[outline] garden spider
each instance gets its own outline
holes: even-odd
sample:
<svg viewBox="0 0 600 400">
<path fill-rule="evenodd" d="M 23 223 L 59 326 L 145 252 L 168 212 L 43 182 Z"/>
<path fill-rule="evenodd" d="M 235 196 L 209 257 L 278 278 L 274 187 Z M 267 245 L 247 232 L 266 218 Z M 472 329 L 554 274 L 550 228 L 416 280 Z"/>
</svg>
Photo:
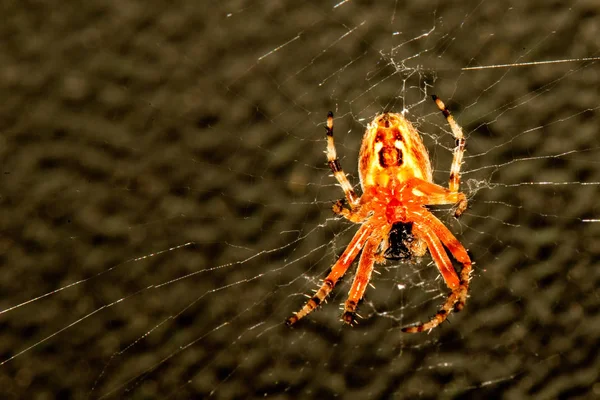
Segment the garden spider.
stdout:
<svg viewBox="0 0 600 400">
<path fill-rule="evenodd" d="M 329 112 L 327 120 L 327 156 L 329 165 L 345 194 L 347 209 L 340 199 L 333 206 L 333 212 L 361 226 L 316 293 L 303 307 L 286 321 L 288 325 L 292 325 L 311 312 L 322 303 L 362 249 L 357 272 L 351 287 L 342 318 L 345 323 L 353 324 L 358 302 L 362 299 L 376 262 L 381 263 L 400 247 L 400 258 L 422 257 L 428 249 L 446 284 L 452 291 L 438 313 L 427 322 L 403 328 L 404 332 L 414 333 L 431 330 L 444 321 L 453 310 L 458 312 L 465 306 L 468 290 L 472 263 L 466 250 L 445 225 L 425 207 L 429 205 L 453 204 L 455 208 L 454 217 L 459 217 L 467 207 L 467 197 L 459 191 L 460 170 L 466 143 L 461 127 L 457 124 L 443 102 L 434 95 L 433 100 L 444 115 L 456 140 L 450 173 L 448 189 L 433 183 L 432 170 L 427 151 L 417 131 L 408 120 L 398 113 L 386 113 L 376 116 L 368 126 L 362 141 L 359 158 L 359 175 L 363 193 L 361 197 L 357 196 L 342 169 L 336 154 L 333 136 L 333 113 Z M 447 253 L 446 248 L 462 266 L 460 274 L 457 273 Z M 397 227 L 401 228 L 400 238 L 390 239 Z M 402 240 L 400 245 L 391 242 Z"/>
</svg>

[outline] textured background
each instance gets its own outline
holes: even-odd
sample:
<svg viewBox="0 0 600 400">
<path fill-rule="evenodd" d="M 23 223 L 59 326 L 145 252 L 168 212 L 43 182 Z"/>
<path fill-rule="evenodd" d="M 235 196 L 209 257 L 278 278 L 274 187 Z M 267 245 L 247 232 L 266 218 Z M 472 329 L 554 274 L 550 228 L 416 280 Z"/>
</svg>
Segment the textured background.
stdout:
<svg viewBox="0 0 600 400">
<path fill-rule="evenodd" d="M 470 66 L 599 56 L 600 8 L 591 1 L 522 4 L 518 2 L 384 2 L 375 7 L 353 0 L 333 9 L 335 3 L 307 2 L 87 2 L 83 3 L 7 1 L 0 26 L 0 211 L 0 392 L 2 398 L 144 398 L 187 397 L 362 398 L 467 397 L 490 398 L 587 398 L 599 395 L 600 299 L 600 224 L 585 220 L 598 218 L 600 70 L 597 61 L 460 72 Z M 324 163 L 323 121 L 328 109 L 335 111 L 338 148 L 344 166 L 356 184 L 356 158 L 364 125 L 378 112 L 416 104 L 407 115 L 425 135 L 439 182 L 446 181 L 452 143 L 442 117 L 420 89 L 442 96 L 469 135 L 463 189 L 473 199 L 460 223 L 439 213 L 470 251 L 477 265 L 467 309 L 430 334 L 405 335 L 398 328 L 431 315 L 447 292 L 429 264 L 383 266 L 359 311 L 365 319 L 354 329 L 341 326 L 337 304 L 344 302 L 349 278 L 340 284 L 327 305 L 290 330 L 282 321 L 300 307 L 357 228 L 334 218 L 328 208 L 341 195 Z"/>
</svg>

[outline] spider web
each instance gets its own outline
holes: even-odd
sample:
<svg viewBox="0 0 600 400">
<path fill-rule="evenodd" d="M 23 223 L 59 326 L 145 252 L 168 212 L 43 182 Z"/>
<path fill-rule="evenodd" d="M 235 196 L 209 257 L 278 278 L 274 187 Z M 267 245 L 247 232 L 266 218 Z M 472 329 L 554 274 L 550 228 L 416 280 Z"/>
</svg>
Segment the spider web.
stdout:
<svg viewBox="0 0 600 400">
<path fill-rule="evenodd" d="M 0 392 L 3 398 L 57 397 L 102 398 L 395 397 L 588 397 L 600 394 L 598 354 L 600 332 L 597 263 L 600 213 L 594 195 L 598 192 L 599 33 L 598 10 L 592 2 L 551 3 L 489 2 L 386 2 L 374 7 L 355 0 L 337 2 L 155 2 L 88 2 L 83 5 L 9 3 L 1 33 L 0 87 L 6 95 L 0 107 L 2 186 L 0 297 Z M 354 267 L 334 290 L 326 304 L 290 329 L 282 322 L 304 303 L 356 232 L 357 226 L 334 217 L 329 208 L 342 194 L 325 162 L 324 122 L 328 110 L 335 112 L 336 148 L 351 182 L 358 184 L 356 161 L 362 133 L 373 116 L 384 111 L 403 112 L 421 132 L 432 159 L 436 183 L 447 184 L 454 143 L 445 120 L 429 98 L 433 92 L 446 102 L 468 136 L 461 188 L 470 198 L 470 209 L 456 222 L 446 208 L 435 211 L 468 249 L 476 264 L 466 309 L 428 334 L 404 335 L 399 328 L 432 316 L 448 293 L 429 257 L 414 263 L 389 262 L 379 267 L 359 308 L 360 324 L 350 329 L 339 321 Z"/>
</svg>

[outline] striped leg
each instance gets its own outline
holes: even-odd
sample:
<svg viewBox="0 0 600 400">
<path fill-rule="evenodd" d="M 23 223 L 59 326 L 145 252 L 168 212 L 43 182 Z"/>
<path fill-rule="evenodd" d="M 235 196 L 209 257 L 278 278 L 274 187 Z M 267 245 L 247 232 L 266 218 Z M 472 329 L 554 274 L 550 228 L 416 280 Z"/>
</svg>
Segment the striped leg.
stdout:
<svg viewBox="0 0 600 400">
<path fill-rule="evenodd" d="M 408 182 L 414 188 L 417 193 L 422 193 L 427 199 L 427 205 L 435 205 L 456 204 L 460 205 L 464 203 L 466 207 L 466 198 L 464 194 L 460 192 L 453 192 L 439 185 L 419 179 L 413 178 L 413 180 Z"/>
<path fill-rule="evenodd" d="M 453 310 L 457 312 L 463 309 L 466 301 L 470 278 L 472 263 L 466 251 L 462 245 L 440 221 L 432 215 L 428 215 L 422 223 L 413 225 L 413 234 L 417 235 L 426 242 L 432 257 L 441 273 L 447 285 L 453 291 L 439 311 L 426 323 L 408 327 L 402 328 L 402 332 L 413 333 L 431 330 L 446 320 L 448 316 Z M 444 246 L 449 250 L 455 259 L 463 265 L 459 278 L 444 248 Z"/>
<path fill-rule="evenodd" d="M 311 299 L 303 306 L 301 310 L 297 312 L 286 320 L 287 325 L 292 325 L 315 309 L 328 295 L 333 289 L 338 280 L 341 278 L 352 263 L 371 234 L 373 229 L 368 223 L 364 223 L 359 229 L 348 246 L 332 268 L 321 287 Z"/>
<path fill-rule="evenodd" d="M 337 214 L 344 217 L 350 221 L 356 223 L 360 223 L 364 222 L 364 220 L 368 218 L 369 214 L 368 208 L 362 207 L 357 207 L 351 210 L 344 207 L 343 200 L 340 199 L 335 202 L 332 207 L 332 211 Z"/>
<path fill-rule="evenodd" d="M 330 111 L 327 118 L 327 155 L 328 163 L 335 177 L 338 181 L 344 192 L 347 200 L 351 208 L 354 208 L 358 206 L 358 200 L 357 196 L 343 171 L 336 152 L 333 135 L 333 113 Z"/>
<path fill-rule="evenodd" d="M 356 309 L 358 302 L 362 299 L 370 279 L 376 259 L 376 253 L 381 241 L 378 237 L 376 238 L 372 238 L 368 240 L 363 250 L 359 263 L 358 269 L 351 288 L 349 292 L 349 296 L 345 304 L 345 308 L 342 319 L 346 324 L 352 325 L 355 320 Z"/>
<path fill-rule="evenodd" d="M 436 95 L 432 95 L 432 97 L 438 107 L 443 114 L 449 124 L 456 141 L 456 146 L 453 153 L 453 159 L 450 172 L 449 183 L 449 188 L 450 192 L 456 193 L 459 191 L 460 181 L 460 170 L 466 145 L 466 141 L 461 127 L 456 122 L 448 109 L 445 105 Z M 467 200 L 463 198 L 457 205 L 455 212 L 455 217 L 459 217 L 464 212 L 467 207 Z"/>
</svg>

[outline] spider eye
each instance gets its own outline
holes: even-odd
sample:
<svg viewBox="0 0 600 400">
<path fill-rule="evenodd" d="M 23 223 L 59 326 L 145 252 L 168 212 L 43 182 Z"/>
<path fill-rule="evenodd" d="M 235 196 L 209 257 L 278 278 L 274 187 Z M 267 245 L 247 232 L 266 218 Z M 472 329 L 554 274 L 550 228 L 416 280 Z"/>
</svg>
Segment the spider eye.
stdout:
<svg viewBox="0 0 600 400">
<path fill-rule="evenodd" d="M 375 138 L 375 143 L 378 143 L 383 141 L 384 139 L 384 133 L 382 132 L 378 132 Z"/>
</svg>

